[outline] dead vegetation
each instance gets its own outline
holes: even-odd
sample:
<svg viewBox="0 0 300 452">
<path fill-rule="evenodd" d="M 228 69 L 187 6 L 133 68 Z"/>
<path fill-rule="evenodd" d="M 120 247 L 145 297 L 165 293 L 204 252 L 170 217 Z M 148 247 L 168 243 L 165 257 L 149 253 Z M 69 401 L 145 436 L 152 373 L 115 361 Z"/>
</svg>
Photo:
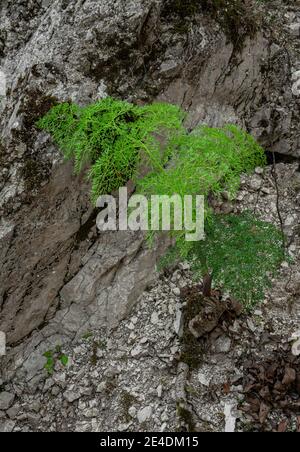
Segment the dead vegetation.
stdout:
<svg viewBox="0 0 300 452">
<path fill-rule="evenodd" d="M 258 360 L 257 357 L 253 357 L 245 363 L 244 368 L 245 368 L 243 382 L 245 400 L 240 407 L 249 422 L 248 426 L 248 430 L 255 431 L 279 432 L 294 431 L 300 432 L 300 358 L 291 355 L 283 350 L 279 350 L 267 359 L 263 358 Z"/>
</svg>

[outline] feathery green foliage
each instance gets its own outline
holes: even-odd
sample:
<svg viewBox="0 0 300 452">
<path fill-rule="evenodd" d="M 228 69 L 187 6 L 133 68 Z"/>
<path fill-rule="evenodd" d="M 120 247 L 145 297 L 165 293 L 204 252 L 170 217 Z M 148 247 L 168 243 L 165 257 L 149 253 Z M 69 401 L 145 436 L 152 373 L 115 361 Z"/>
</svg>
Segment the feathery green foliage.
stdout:
<svg viewBox="0 0 300 452">
<path fill-rule="evenodd" d="M 37 126 L 50 133 L 67 158 L 74 158 L 76 172 L 80 171 L 88 165 L 91 166 L 89 173 L 92 183 L 92 196 L 94 201 L 102 194 L 110 193 L 127 183 L 129 179 L 136 177 L 142 155 L 147 162 L 150 168 L 162 168 L 168 157 L 163 150 L 160 140 L 161 136 L 166 144 L 171 137 L 183 131 L 182 124 L 184 114 L 179 108 L 173 105 L 161 103 L 155 103 L 151 105 L 138 106 L 111 98 L 107 98 L 83 108 L 67 103 L 61 104 L 52 108 L 47 115 L 38 121 Z"/>
<path fill-rule="evenodd" d="M 245 212 L 239 215 L 213 215 L 206 223 L 206 240 L 193 243 L 186 258 L 191 263 L 191 267 L 196 278 L 203 276 L 211 271 L 216 285 L 229 293 L 243 304 L 246 309 L 250 309 L 264 298 L 265 289 L 270 285 L 270 279 L 276 272 L 284 258 L 284 252 L 281 232 L 272 224 L 259 220 L 249 212 Z M 166 266 L 181 256 L 179 247 L 173 247 L 165 258 L 161 265 Z"/>
<path fill-rule="evenodd" d="M 178 135 L 170 141 L 168 155 L 172 155 L 172 160 L 168 167 L 153 171 L 138 181 L 138 191 L 148 196 L 153 195 L 168 195 L 179 194 L 182 198 L 186 195 L 204 195 L 206 202 L 210 194 L 218 197 L 225 189 L 233 198 L 240 185 L 240 175 L 254 170 L 256 166 L 265 166 L 266 158 L 263 150 L 256 142 L 253 137 L 234 125 L 228 125 L 222 128 L 212 128 L 205 126 L 198 127 L 190 134 L 186 133 Z M 185 231 L 173 231 L 183 258 L 187 255 L 193 243 L 185 241 Z M 208 218 L 211 212 L 207 204 L 205 213 Z M 193 220 L 196 220 L 196 208 L 194 204 Z M 149 236 L 154 236 L 152 231 Z"/>
<path fill-rule="evenodd" d="M 55 106 L 37 123 L 38 127 L 50 133 L 67 158 L 74 158 L 77 173 L 90 164 L 89 176 L 92 181 L 92 193 L 94 201 L 102 194 L 109 194 L 138 175 L 140 162 L 147 166 L 149 174 L 138 182 L 139 193 L 152 194 L 201 194 L 206 195 L 210 192 L 217 193 L 225 188 L 233 193 L 238 188 L 240 173 L 249 171 L 265 162 L 264 152 L 251 136 L 237 127 L 232 125 L 221 128 L 200 127 L 190 134 L 184 129 L 182 124 L 185 114 L 176 106 L 164 103 L 156 103 L 144 106 L 137 106 L 123 101 L 107 98 L 83 108 L 73 104 L 65 103 Z M 173 163 L 165 168 L 171 158 Z"/>
<path fill-rule="evenodd" d="M 240 175 L 254 170 L 256 166 L 265 166 L 266 158 L 263 150 L 256 142 L 253 137 L 234 125 L 229 125 L 222 128 L 212 128 L 205 126 L 198 127 L 190 134 L 186 133 L 178 135 L 170 141 L 168 155 L 172 155 L 172 162 L 168 167 L 153 171 L 138 182 L 139 191 L 149 195 L 154 194 L 171 195 L 175 193 L 183 196 L 201 194 L 206 196 L 210 193 L 217 195 L 226 189 L 233 197 L 240 185 Z"/>
<path fill-rule="evenodd" d="M 236 126 L 228 125 L 222 128 L 199 127 L 189 134 L 183 126 L 184 113 L 174 105 L 159 103 L 143 106 L 137 106 L 123 101 L 107 98 L 83 108 L 68 102 L 55 106 L 37 123 L 38 127 L 50 133 L 67 158 L 74 159 L 76 172 L 89 168 L 88 176 L 92 181 L 92 195 L 94 202 L 101 195 L 110 193 L 127 183 L 129 179 L 134 179 L 137 185 L 137 192 L 146 196 L 157 195 L 203 195 L 207 200 L 211 195 L 217 196 L 226 189 L 233 198 L 239 187 L 241 174 L 253 171 L 256 166 L 263 166 L 266 161 L 264 151 L 251 136 Z M 280 233 L 272 226 L 259 221 L 250 215 L 219 217 L 214 216 L 206 205 L 206 224 L 207 240 L 202 242 L 185 242 L 185 231 L 172 231 L 176 238 L 176 246 L 171 252 L 173 259 L 179 256 L 191 260 L 195 274 L 202 274 L 213 269 L 214 280 L 249 307 L 263 296 L 263 291 L 268 281 L 268 272 L 273 271 L 282 259 L 282 243 Z M 146 175 L 141 177 L 142 164 L 147 168 Z M 52 364 L 52 356 L 48 356 L 49 368 Z"/>
</svg>

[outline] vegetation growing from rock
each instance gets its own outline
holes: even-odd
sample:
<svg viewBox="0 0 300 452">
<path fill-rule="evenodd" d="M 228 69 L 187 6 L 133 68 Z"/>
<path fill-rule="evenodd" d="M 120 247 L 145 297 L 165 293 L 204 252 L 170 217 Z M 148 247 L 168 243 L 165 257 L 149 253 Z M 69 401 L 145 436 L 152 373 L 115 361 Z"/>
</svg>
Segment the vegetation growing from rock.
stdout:
<svg viewBox="0 0 300 452">
<path fill-rule="evenodd" d="M 207 201 L 212 196 L 218 197 L 225 189 L 233 198 L 240 185 L 240 175 L 254 170 L 256 166 L 264 165 L 266 161 L 264 151 L 249 134 L 234 125 L 228 125 L 222 128 L 212 128 L 205 126 L 198 127 L 191 133 L 186 132 L 173 138 L 170 143 L 171 149 L 166 153 L 172 156 L 172 163 L 165 168 L 161 168 L 153 171 L 138 181 L 138 191 L 148 196 L 153 195 L 167 195 L 171 196 L 176 193 L 182 197 L 186 195 L 203 195 Z M 187 254 L 191 244 L 185 240 L 185 232 L 174 231 L 183 257 Z M 209 217 L 211 211 L 206 201 L 206 217 Z M 194 205 L 193 215 L 196 219 L 196 206 Z"/>
<path fill-rule="evenodd" d="M 48 372 L 49 375 L 53 375 L 55 366 L 58 361 L 60 362 L 62 366 L 66 367 L 68 365 L 69 359 L 67 355 L 63 354 L 61 350 L 61 346 L 57 345 L 59 346 L 56 346 L 55 350 L 49 350 L 45 352 L 43 356 L 47 359 L 44 369 Z"/>
<path fill-rule="evenodd" d="M 165 103 L 156 103 L 144 106 L 138 106 L 111 98 L 107 98 L 83 108 L 71 103 L 65 103 L 55 106 L 42 118 L 38 121 L 37 126 L 51 134 L 54 140 L 68 159 L 74 159 L 76 173 L 90 166 L 89 175 L 92 181 L 92 194 L 94 201 L 102 194 L 110 193 L 127 183 L 130 178 L 138 178 L 141 162 L 148 167 L 148 175 L 138 181 L 138 189 L 141 193 L 150 194 L 200 194 L 207 195 L 211 192 L 217 194 L 225 189 L 234 194 L 239 185 L 239 177 L 241 173 L 251 171 L 257 166 L 265 163 L 264 151 L 251 136 L 234 125 L 230 125 L 220 128 L 199 127 L 190 135 L 183 126 L 184 113 L 179 107 Z M 172 158 L 172 165 L 166 166 Z"/>
<path fill-rule="evenodd" d="M 257 220 L 251 215 L 218 217 L 213 215 L 208 202 L 211 197 L 218 197 L 225 189 L 233 199 L 240 185 L 240 175 L 254 170 L 256 166 L 264 166 L 266 159 L 264 151 L 250 135 L 233 124 L 222 128 L 198 127 L 190 134 L 183 126 L 184 113 L 176 106 L 163 103 L 140 106 L 109 98 L 83 108 L 66 102 L 52 108 L 47 115 L 39 120 L 38 127 L 50 133 L 67 158 L 74 159 L 76 172 L 89 168 L 88 175 L 92 182 L 92 197 L 94 201 L 102 194 L 109 194 L 134 178 L 138 192 L 150 198 L 154 195 L 203 195 L 206 201 L 206 224 L 207 240 L 203 242 L 186 242 L 185 231 L 172 231 L 176 239 L 176 247 L 171 254 L 191 261 L 196 275 L 212 274 L 216 282 L 250 307 L 261 298 L 269 279 L 267 275 L 275 270 L 282 259 L 282 237 L 275 227 Z M 142 164 L 148 169 L 141 177 Z M 196 205 L 193 214 L 196 219 Z"/>
<path fill-rule="evenodd" d="M 168 157 L 162 150 L 160 139 L 161 135 L 166 142 L 182 130 L 183 113 L 178 107 L 169 104 L 157 103 L 150 105 L 138 106 L 111 98 L 107 98 L 83 108 L 71 103 L 63 103 L 51 109 L 48 114 L 38 121 L 37 126 L 50 133 L 67 158 L 75 158 L 75 171 L 80 172 L 85 166 L 90 165 L 89 177 L 92 181 L 92 196 L 95 201 L 102 194 L 110 193 L 127 183 L 132 178 L 136 175 L 142 155 L 147 159 L 151 168 L 162 168 Z"/>
<path fill-rule="evenodd" d="M 206 223 L 206 240 L 193 243 L 186 257 L 191 264 L 192 271 L 197 279 L 211 273 L 217 286 L 229 292 L 231 296 L 243 303 L 244 308 L 250 309 L 263 299 L 266 288 L 270 286 L 271 280 L 284 258 L 284 253 L 282 245 L 282 234 L 274 225 L 257 219 L 251 212 L 246 212 L 239 215 L 213 215 Z M 164 261 L 164 265 L 180 257 L 181 250 L 177 246 L 171 250 Z"/>
</svg>

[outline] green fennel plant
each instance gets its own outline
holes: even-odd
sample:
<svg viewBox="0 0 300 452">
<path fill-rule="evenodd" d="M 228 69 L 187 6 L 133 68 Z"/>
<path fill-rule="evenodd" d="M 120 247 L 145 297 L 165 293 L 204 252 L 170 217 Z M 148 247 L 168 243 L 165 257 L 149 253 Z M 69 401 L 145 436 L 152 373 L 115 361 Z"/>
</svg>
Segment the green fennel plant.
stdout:
<svg viewBox="0 0 300 452">
<path fill-rule="evenodd" d="M 161 168 L 168 158 L 164 151 L 160 140 L 167 142 L 183 130 L 182 122 L 185 114 L 177 107 L 169 104 L 155 103 L 151 105 L 138 106 L 111 98 L 107 98 L 83 108 L 73 104 L 65 103 L 53 107 L 46 116 L 40 119 L 37 124 L 39 128 L 49 132 L 66 157 L 74 159 L 76 173 L 90 165 L 89 176 L 92 182 L 92 197 L 94 201 L 102 194 L 110 193 L 127 183 L 129 179 L 134 178 L 137 174 L 141 159 L 147 160 L 149 167 Z"/>
<path fill-rule="evenodd" d="M 206 240 L 193 243 L 185 259 L 191 264 L 191 269 L 196 279 L 202 278 L 210 273 L 216 286 L 226 291 L 233 297 L 242 303 L 248 311 L 264 298 L 265 290 L 270 286 L 272 277 L 274 276 L 285 256 L 282 240 L 282 234 L 274 225 L 257 219 L 251 212 L 245 212 L 239 215 L 212 215 L 205 223 Z M 161 266 L 165 267 L 180 258 L 181 250 L 175 245 L 161 262 Z"/>
<path fill-rule="evenodd" d="M 212 274 L 215 282 L 241 300 L 249 308 L 263 297 L 263 292 L 269 281 L 268 272 L 273 272 L 283 258 L 282 240 L 279 232 L 271 225 L 259 221 L 249 214 L 239 216 L 215 217 L 210 209 L 208 200 L 212 197 L 218 197 L 226 190 L 233 199 L 239 187 L 241 173 L 251 173 L 257 166 L 264 166 L 266 162 L 265 153 L 253 137 L 235 125 L 227 125 L 221 128 L 199 126 L 190 134 L 183 125 L 185 114 L 179 107 L 164 103 L 139 106 L 109 97 L 83 108 L 70 103 L 58 104 L 36 123 L 39 128 L 49 132 L 67 159 L 74 159 L 75 172 L 86 171 L 92 183 L 92 198 L 94 203 L 101 194 L 110 194 L 133 179 L 136 185 L 136 191 L 151 199 L 151 195 L 201 195 L 206 198 L 206 242 L 185 242 L 185 231 L 171 231 L 176 240 L 176 245 L 167 259 L 178 257 L 189 260 L 196 275 Z M 141 171 L 143 165 L 147 171 Z"/>
<path fill-rule="evenodd" d="M 153 195 L 168 195 L 179 194 L 182 198 L 186 195 L 196 196 L 200 194 L 204 196 L 206 201 L 205 214 L 207 218 L 212 214 L 207 201 L 211 196 L 218 197 L 225 189 L 233 199 L 240 185 L 240 174 L 249 173 L 259 166 L 265 166 L 266 158 L 263 150 L 257 143 L 252 136 L 234 125 L 228 125 L 222 128 L 212 128 L 205 126 L 198 127 L 190 135 L 186 132 L 175 137 L 169 143 L 170 149 L 167 155 L 172 155 L 171 163 L 166 167 L 151 172 L 137 182 L 137 191 L 149 197 Z M 171 231 L 176 238 L 178 247 L 181 252 L 182 258 L 186 257 L 192 244 L 185 241 L 185 231 Z M 195 220 L 196 214 L 195 205 L 193 215 Z"/>
</svg>

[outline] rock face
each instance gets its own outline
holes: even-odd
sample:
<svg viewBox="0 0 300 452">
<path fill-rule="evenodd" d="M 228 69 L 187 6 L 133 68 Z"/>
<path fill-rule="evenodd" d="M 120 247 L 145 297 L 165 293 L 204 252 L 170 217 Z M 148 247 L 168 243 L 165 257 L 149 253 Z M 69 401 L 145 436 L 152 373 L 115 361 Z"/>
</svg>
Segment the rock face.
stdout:
<svg viewBox="0 0 300 452">
<path fill-rule="evenodd" d="M 7 410 L 12 404 L 15 396 L 12 394 L 5 392 L 1 392 L 0 397 L 0 409 L 3 410 Z"/>
<path fill-rule="evenodd" d="M 80 286 L 94 288 L 81 277 L 84 269 L 62 289 L 65 309 L 58 310 L 53 320 L 21 344 L 12 349 L 7 358 L 13 361 L 13 365 L 0 357 L 3 373 L 0 379 L 0 431 L 67 431 L 106 432 L 117 431 L 176 432 L 185 425 L 187 416 L 183 418 L 177 404 L 185 402 L 197 432 L 233 430 L 233 418 L 237 417 L 236 431 L 274 431 L 285 418 L 291 431 L 296 431 L 299 399 L 295 384 L 289 392 L 289 404 L 278 405 L 278 391 L 271 392 L 276 404 L 271 410 L 267 424 L 255 423 L 256 410 L 240 410 L 240 402 L 247 409 L 246 399 L 249 395 L 249 381 L 253 374 L 248 371 L 252 366 L 261 379 L 265 378 L 260 364 L 267 365 L 271 361 L 273 369 L 278 369 L 271 384 L 279 384 L 278 377 L 293 379 L 293 368 L 300 370 L 299 346 L 300 292 L 300 245 L 299 230 L 300 208 L 300 186 L 296 163 L 275 165 L 276 177 L 271 167 L 256 170 L 256 175 L 243 176 L 238 200 L 231 205 L 235 213 L 247 210 L 256 211 L 259 217 L 279 226 L 277 206 L 278 200 L 288 244 L 288 251 L 291 259 L 283 264 L 263 302 L 252 316 L 244 315 L 239 318 L 224 317 L 214 330 L 200 340 L 201 348 L 185 348 L 193 358 L 193 368 L 182 362 L 183 344 L 179 338 L 185 316 L 181 295 L 194 284 L 188 265 L 181 263 L 168 273 L 162 274 L 150 290 L 145 291 L 128 316 L 113 330 L 108 330 L 99 319 L 105 310 L 97 309 L 97 303 L 88 300 L 86 291 L 82 289 L 82 307 L 79 298 Z M 104 284 L 98 249 L 95 244 L 89 262 L 95 259 L 94 269 L 98 268 L 96 275 Z M 125 248 L 133 252 L 139 245 L 131 236 L 118 237 Z M 291 353 L 295 362 L 286 377 L 282 370 L 282 360 Z M 51 350 L 54 362 L 51 375 L 43 368 L 46 362 L 43 352 Z M 86 314 L 93 308 L 100 321 L 91 332 Z M 136 260 L 140 263 L 149 255 L 141 250 L 136 257 L 126 258 L 126 265 L 132 269 Z M 110 256 L 103 251 L 103 265 L 113 266 L 116 261 L 114 253 Z M 114 237 L 108 234 L 103 249 L 116 249 L 110 241 Z M 85 322 L 84 335 L 74 329 L 80 325 L 80 317 Z M 67 308 L 70 299 L 74 299 L 72 318 Z M 269 399 L 271 393 L 264 390 L 258 396 Z M 65 366 L 59 359 L 60 353 L 69 359 Z M 253 178 L 259 175 L 260 184 L 253 188 Z M 257 397 L 256 385 L 251 396 Z M 73 319 L 75 328 L 70 331 Z"/>
<path fill-rule="evenodd" d="M 213 125 L 235 122 L 245 125 L 268 149 L 299 157 L 299 78 L 300 64 L 296 31 L 300 18 L 296 8 L 275 1 L 271 11 L 264 12 L 266 19 L 255 35 L 246 38 L 240 50 L 233 45 L 217 23 L 204 11 L 200 11 L 191 19 L 188 14 L 181 17 L 177 9 L 167 8 L 170 2 L 159 0 L 96 0 L 15 1 L 3 0 L 0 7 L 0 68 L 6 79 L 6 91 L 1 104 L 0 181 L 0 266 L 0 330 L 6 332 L 8 344 L 13 345 L 27 337 L 32 347 L 47 339 L 51 344 L 57 335 L 71 341 L 81 332 L 99 324 L 113 328 L 125 316 L 154 276 L 153 264 L 168 244 L 164 240 L 151 251 L 147 250 L 140 235 L 125 233 L 98 235 L 95 226 L 95 212 L 89 200 L 89 185 L 82 177 L 74 177 L 71 164 L 63 163 L 60 154 L 48 137 L 36 130 L 34 122 L 57 101 L 71 100 L 84 105 L 108 94 L 139 102 L 160 99 L 180 104 L 189 114 L 187 121 L 191 129 L 201 121 Z M 40 359 L 29 365 L 28 371 L 43 365 Z M 267 22 L 271 13 L 273 18 L 272 26 Z"/>
</svg>

